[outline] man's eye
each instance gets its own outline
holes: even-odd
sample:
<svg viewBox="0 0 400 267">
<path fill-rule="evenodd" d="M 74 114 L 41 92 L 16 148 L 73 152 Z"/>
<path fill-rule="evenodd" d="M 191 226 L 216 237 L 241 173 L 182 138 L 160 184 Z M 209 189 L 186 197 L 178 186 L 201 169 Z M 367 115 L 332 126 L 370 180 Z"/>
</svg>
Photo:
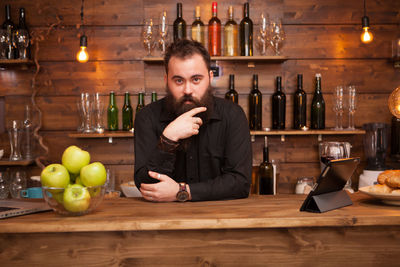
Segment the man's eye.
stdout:
<svg viewBox="0 0 400 267">
<path fill-rule="evenodd" d="M 193 82 L 197 83 L 201 81 L 201 79 L 197 77 L 195 77 L 194 79 L 193 77 Z"/>
<path fill-rule="evenodd" d="M 183 80 L 181 79 L 177 79 L 176 78 L 175 83 L 179 84 L 183 83 Z"/>
</svg>

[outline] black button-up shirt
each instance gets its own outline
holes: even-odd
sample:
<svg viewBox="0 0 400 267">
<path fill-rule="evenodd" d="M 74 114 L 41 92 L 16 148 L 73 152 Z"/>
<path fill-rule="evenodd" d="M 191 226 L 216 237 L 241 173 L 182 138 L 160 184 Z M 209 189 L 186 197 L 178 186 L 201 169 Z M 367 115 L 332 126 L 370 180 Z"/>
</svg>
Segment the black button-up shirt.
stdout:
<svg viewBox="0 0 400 267">
<path fill-rule="evenodd" d="M 214 97 L 214 109 L 208 122 L 203 124 L 199 130 L 199 134 L 191 137 L 191 142 L 186 151 L 178 150 L 174 153 L 169 153 L 159 149 L 157 145 L 164 128 L 177 117 L 165 108 L 165 98 L 148 105 L 137 114 L 134 127 L 135 131 L 135 185 L 140 188 L 141 183 L 155 183 L 159 181 L 148 176 L 149 170 L 168 175 L 176 181 L 189 184 L 193 201 L 243 198 L 248 196 L 251 182 L 252 154 L 248 122 L 242 108 L 238 105 L 226 100 Z"/>
</svg>

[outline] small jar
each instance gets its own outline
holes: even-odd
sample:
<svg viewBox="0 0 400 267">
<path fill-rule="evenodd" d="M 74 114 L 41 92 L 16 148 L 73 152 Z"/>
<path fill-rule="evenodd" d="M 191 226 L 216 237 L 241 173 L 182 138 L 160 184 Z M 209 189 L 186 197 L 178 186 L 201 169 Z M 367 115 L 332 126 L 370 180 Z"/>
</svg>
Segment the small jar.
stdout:
<svg viewBox="0 0 400 267">
<path fill-rule="evenodd" d="M 295 192 L 297 194 L 308 194 L 312 189 L 314 185 L 314 178 L 312 177 L 299 177 L 297 180 L 297 182 Z"/>
</svg>

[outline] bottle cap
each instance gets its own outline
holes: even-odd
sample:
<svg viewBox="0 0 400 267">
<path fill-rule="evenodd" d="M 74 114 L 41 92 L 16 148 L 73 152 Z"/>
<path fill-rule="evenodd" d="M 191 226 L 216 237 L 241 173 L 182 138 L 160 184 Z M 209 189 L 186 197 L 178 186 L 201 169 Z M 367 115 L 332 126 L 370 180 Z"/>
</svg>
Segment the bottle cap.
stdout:
<svg viewBox="0 0 400 267">
<path fill-rule="evenodd" d="M 319 73 L 318 73 L 314 76 L 317 78 L 321 78 L 321 74 Z"/>
</svg>

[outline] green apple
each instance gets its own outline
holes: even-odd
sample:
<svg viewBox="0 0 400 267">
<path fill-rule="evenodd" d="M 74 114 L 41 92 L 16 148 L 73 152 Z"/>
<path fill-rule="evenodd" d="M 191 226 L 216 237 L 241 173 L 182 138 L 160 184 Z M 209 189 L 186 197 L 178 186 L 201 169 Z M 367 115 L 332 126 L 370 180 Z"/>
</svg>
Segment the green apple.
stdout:
<svg viewBox="0 0 400 267">
<path fill-rule="evenodd" d="M 90 162 L 90 156 L 89 152 L 83 150 L 78 147 L 73 145 L 74 146 L 70 146 L 63 152 L 62 159 L 62 164 L 67 168 L 69 172 L 75 174 L 79 174 L 81 168 L 89 164 Z"/>
<path fill-rule="evenodd" d="M 67 169 L 62 165 L 60 164 L 49 164 L 41 173 L 41 182 L 42 186 L 49 187 L 66 188 L 70 182 L 70 176 Z"/>
<path fill-rule="evenodd" d="M 87 188 L 77 184 L 72 184 L 74 185 L 70 185 L 65 189 L 63 197 L 63 204 L 65 209 L 71 212 L 80 212 L 84 211 L 88 209 L 90 204 L 90 198 L 91 198 Z"/>
<path fill-rule="evenodd" d="M 94 162 L 82 168 L 80 174 L 80 179 L 82 183 L 86 186 L 97 186 L 104 185 L 106 181 L 107 177 L 106 169 L 105 168 L 103 164 L 99 162 Z"/>
<path fill-rule="evenodd" d="M 75 180 L 75 183 L 78 184 L 82 185 L 83 187 L 83 184 L 80 178 L 80 176 L 77 176 Z"/>
</svg>

